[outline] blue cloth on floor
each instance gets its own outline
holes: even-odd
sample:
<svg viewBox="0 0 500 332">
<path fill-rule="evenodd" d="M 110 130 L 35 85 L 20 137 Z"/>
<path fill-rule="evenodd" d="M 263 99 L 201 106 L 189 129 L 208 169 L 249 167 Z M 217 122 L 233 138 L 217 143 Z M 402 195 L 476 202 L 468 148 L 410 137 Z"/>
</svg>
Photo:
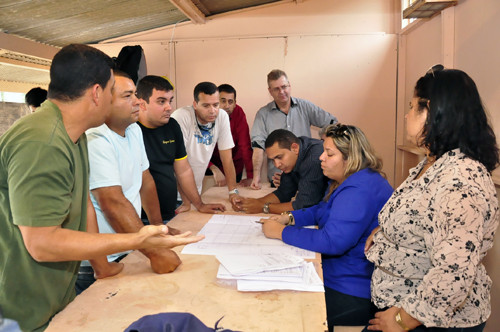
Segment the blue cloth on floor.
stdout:
<svg viewBox="0 0 500 332">
<path fill-rule="evenodd" d="M 130 325 L 124 332 L 215 332 L 213 331 L 222 332 L 237 332 L 237 331 L 221 328 L 223 327 L 217 327 L 222 318 L 217 321 L 214 328 L 209 328 L 195 316 L 190 313 L 181 313 L 176 312 L 172 313 L 162 313 L 144 316 Z"/>
</svg>

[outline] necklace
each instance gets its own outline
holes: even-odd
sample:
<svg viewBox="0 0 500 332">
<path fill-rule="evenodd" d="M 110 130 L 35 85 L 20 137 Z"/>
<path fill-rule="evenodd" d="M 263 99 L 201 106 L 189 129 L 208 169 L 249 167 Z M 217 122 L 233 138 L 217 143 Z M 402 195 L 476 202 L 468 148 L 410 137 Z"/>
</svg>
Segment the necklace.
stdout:
<svg viewBox="0 0 500 332">
<path fill-rule="evenodd" d="M 415 179 L 419 179 L 434 163 L 436 160 L 435 156 L 432 156 L 426 155 L 426 162 L 419 172 L 415 178 Z"/>
<path fill-rule="evenodd" d="M 196 119 L 197 125 L 199 130 L 199 134 L 195 132 L 195 136 L 197 139 L 198 143 L 201 143 L 205 145 L 212 145 L 213 141 L 213 133 L 212 133 L 214 126 L 215 128 L 215 123 L 209 123 L 205 125 L 203 125 L 199 123 L 197 117 Z"/>
</svg>

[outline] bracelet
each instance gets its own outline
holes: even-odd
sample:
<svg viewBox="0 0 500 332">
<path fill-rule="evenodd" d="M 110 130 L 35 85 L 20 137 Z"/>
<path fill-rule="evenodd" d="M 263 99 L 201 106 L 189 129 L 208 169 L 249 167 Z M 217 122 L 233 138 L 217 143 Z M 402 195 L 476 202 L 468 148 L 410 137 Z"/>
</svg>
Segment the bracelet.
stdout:
<svg viewBox="0 0 500 332">
<path fill-rule="evenodd" d="M 403 330 L 408 331 L 410 330 L 404 323 L 401 317 L 400 312 L 399 310 L 398 312 L 395 316 L 395 319 L 397 323 Z"/>
<path fill-rule="evenodd" d="M 282 212 L 281 215 L 288 215 L 289 220 L 288 221 L 286 225 L 284 226 L 291 226 L 295 225 L 295 221 L 293 215 L 290 211 L 284 211 L 286 212 Z"/>
<path fill-rule="evenodd" d="M 238 189 L 235 188 L 235 189 L 229 191 L 229 195 L 235 194 L 239 195 L 239 193 Z"/>
</svg>

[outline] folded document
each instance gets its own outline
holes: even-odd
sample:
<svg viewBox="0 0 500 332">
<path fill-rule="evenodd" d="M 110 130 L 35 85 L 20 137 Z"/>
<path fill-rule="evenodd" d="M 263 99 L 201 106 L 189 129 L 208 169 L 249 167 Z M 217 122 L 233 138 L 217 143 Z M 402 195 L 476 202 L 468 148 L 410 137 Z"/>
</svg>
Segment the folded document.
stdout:
<svg viewBox="0 0 500 332">
<path fill-rule="evenodd" d="M 251 271 L 255 266 L 250 265 L 247 272 L 238 271 L 238 274 L 232 274 L 223 262 L 228 262 L 235 258 L 235 254 L 229 259 L 223 256 L 217 256 L 221 264 L 218 271 L 217 278 L 222 279 L 233 279 L 237 281 L 237 289 L 240 291 L 259 291 L 282 290 L 291 290 L 317 292 L 324 292 L 323 283 L 315 269 L 313 263 L 303 261 L 296 265 L 291 258 L 290 264 L 296 266 L 274 268 L 267 266 L 261 266 L 253 271 Z M 240 262 L 250 261 L 257 261 L 261 259 L 265 261 L 270 257 L 250 256 L 240 256 Z M 230 264 L 230 268 L 235 267 Z"/>
</svg>

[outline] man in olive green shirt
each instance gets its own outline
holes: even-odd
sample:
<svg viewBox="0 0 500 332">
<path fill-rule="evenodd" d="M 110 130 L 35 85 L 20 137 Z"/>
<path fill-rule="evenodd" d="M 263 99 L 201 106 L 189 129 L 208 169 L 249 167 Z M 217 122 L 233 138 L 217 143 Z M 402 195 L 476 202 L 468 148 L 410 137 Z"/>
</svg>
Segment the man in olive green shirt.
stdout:
<svg viewBox="0 0 500 332">
<path fill-rule="evenodd" d="M 84 45 L 69 45 L 60 50 L 54 57 L 50 71 L 51 81 L 47 100 L 38 111 L 19 120 L 5 133 L 0 137 L 0 304 L 4 317 L 17 321 L 23 330 L 44 330 L 53 315 L 64 308 L 75 297 L 74 286 L 80 260 L 90 259 L 98 277 L 106 277 L 120 272 L 123 266 L 119 263 L 108 263 L 104 255 L 131 249 L 174 246 L 198 241 L 203 237 L 192 237 L 187 233 L 175 236 L 165 235 L 169 229 L 165 226 L 146 226 L 137 233 L 127 234 L 99 234 L 93 208 L 89 202 L 87 141 L 84 131 L 90 128 L 101 125 L 109 111 L 114 80 L 111 70 L 112 63 L 109 57 L 97 49 Z"/>
</svg>

